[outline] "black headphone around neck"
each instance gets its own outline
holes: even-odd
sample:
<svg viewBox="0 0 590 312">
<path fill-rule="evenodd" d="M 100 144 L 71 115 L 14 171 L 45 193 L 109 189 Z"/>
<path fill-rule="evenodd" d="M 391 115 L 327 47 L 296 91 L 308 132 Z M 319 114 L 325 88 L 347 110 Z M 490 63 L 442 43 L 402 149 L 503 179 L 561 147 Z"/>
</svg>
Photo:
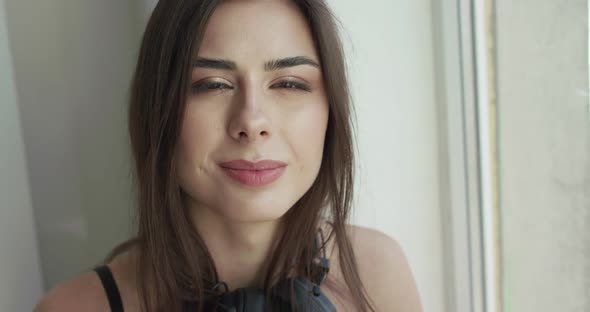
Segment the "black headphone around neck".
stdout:
<svg viewBox="0 0 590 312">
<path fill-rule="evenodd" d="M 265 290 L 261 288 L 250 287 L 246 288 L 240 288 L 229 292 L 226 282 L 217 282 L 210 291 L 220 293 L 206 304 L 206 311 L 231 312 L 260 312 L 264 311 L 281 312 L 301 311 L 310 312 L 336 312 L 335 308 L 328 298 L 323 294 L 320 288 L 321 283 L 325 280 L 329 271 L 329 261 L 326 257 L 324 248 L 321 247 L 320 242 L 323 242 L 323 233 L 319 231 L 319 239 L 316 238 L 315 243 L 316 249 L 321 248 L 323 254 L 312 263 L 318 273 L 312 280 L 300 277 L 283 279 L 271 289 L 270 307 L 266 306 L 267 300 Z M 194 305 L 191 305 L 184 309 L 187 311 L 192 308 L 194 312 Z M 291 299 L 291 290 L 293 290 L 294 302 Z M 225 291 L 219 292 L 219 288 L 224 288 Z"/>
</svg>

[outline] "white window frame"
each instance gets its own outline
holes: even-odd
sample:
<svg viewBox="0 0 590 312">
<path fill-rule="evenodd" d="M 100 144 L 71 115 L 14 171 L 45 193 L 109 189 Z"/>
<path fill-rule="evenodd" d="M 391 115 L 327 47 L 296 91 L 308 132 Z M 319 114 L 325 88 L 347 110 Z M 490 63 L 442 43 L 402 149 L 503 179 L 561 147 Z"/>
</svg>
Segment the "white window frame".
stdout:
<svg viewBox="0 0 590 312">
<path fill-rule="evenodd" d="M 439 134 L 441 162 L 441 202 L 443 221 L 446 293 L 446 311 L 469 312 L 501 312 L 501 276 L 499 238 L 499 209 L 498 204 L 495 107 L 494 49 L 493 0 L 458 0 L 446 2 L 434 0 L 432 4 L 437 94 L 439 113 Z"/>
</svg>

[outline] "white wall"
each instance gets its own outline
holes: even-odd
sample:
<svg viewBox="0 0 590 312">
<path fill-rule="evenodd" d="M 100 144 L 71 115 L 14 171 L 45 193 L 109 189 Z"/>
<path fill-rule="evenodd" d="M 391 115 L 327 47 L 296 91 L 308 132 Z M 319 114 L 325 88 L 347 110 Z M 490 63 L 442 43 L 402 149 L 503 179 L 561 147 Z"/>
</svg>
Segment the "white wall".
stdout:
<svg viewBox="0 0 590 312">
<path fill-rule="evenodd" d="M 13 74 L 12 60 L 9 47 L 7 30 L 5 20 L 4 0 L 0 0 L 0 173 L 0 311 L 29 311 L 33 310 L 34 300 L 42 293 L 42 283 L 34 224 L 24 151 L 24 147 Z"/>
<path fill-rule="evenodd" d="M 421 294 L 425 311 L 444 311 L 444 296 L 442 236 L 439 191 L 438 120 L 435 93 L 433 42 L 431 15 L 431 2 L 427 0 L 392 0 L 346 1 L 333 0 L 329 2 L 344 28 L 343 39 L 346 46 L 353 94 L 358 120 L 358 138 L 360 170 L 358 177 L 356 215 L 355 222 L 382 230 L 398 240 L 406 252 Z"/>
<path fill-rule="evenodd" d="M 126 131 L 126 106 L 127 92 L 139 42 L 137 8 L 135 1 L 103 0 L 58 0 L 46 1 L 24 0 L 6 0 L 7 21 L 15 71 L 15 78 L 21 114 L 32 199 L 38 235 L 42 269 L 46 288 L 88 269 L 102 259 L 114 244 L 122 240 L 128 232 L 130 207 L 129 164 Z"/>
<path fill-rule="evenodd" d="M 508 0 L 497 0 L 497 19 L 499 130 L 503 260 L 503 290 L 505 311 L 572 312 L 590 311 L 590 118 L 588 68 L 588 28 L 587 1 L 581 0 L 560 1 L 546 0 L 513 1 Z"/>
</svg>

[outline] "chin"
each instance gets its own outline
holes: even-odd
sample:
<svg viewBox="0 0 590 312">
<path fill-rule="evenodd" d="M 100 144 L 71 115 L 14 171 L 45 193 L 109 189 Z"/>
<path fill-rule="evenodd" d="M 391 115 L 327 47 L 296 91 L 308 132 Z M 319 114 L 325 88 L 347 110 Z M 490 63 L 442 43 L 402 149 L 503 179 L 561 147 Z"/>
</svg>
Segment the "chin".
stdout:
<svg viewBox="0 0 590 312">
<path fill-rule="evenodd" d="M 226 194 L 222 196 L 216 196 L 215 201 L 217 202 L 211 207 L 215 207 L 220 215 L 232 220 L 244 222 L 256 222 L 271 221 L 279 219 L 286 213 L 296 200 L 291 199 L 296 195 L 279 187 L 275 187 L 259 192 L 255 192 L 239 190 L 225 190 L 220 194 Z"/>
<path fill-rule="evenodd" d="M 225 217 L 231 220 L 241 222 L 266 222 L 279 220 L 289 209 L 284 207 L 290 207 L 286 203 L 282 205 L 278 204 L 270 205 L 268 203 L 256 205 L 256 203 L 244 203 L 236 203 L 232 205 L 226 205 L 221 214 Z"/>
</svg>

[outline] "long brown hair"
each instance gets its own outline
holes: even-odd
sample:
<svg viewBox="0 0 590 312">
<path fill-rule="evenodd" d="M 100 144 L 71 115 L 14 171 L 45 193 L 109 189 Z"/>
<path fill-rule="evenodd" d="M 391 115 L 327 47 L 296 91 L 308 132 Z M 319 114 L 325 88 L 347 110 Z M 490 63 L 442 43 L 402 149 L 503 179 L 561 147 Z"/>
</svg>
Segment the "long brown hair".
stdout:
<svg viewBox="0 0 590 312">
<path fill-rule="evenodd" d="M 134 166 L 137 213 L 137 232 L 135 237 L 113 249 L 107 261 L 132 246 L 136 247 L 138 253 L 137 276 L 138 291 L 142 309 L 146 311 L 179 311 L 184 300 L 198 301 L 200 312 L 211 285 L 218 280 L 214 263 L 204 243 L 190 222 L 185 197 L 177 179 L 175 157 L 189 83 L 192 58 L 200 45 L 207 23 L 219 0 L 160 0 L 152 14 L 145 31 L 131 87 L 128 123 Z M 309 278 L 312 273 L 312 262 L 317 252 L 312 243 L 322 218 L 327 218 L 332 227 L 327 240 L 333 237 L 339 251 L 338 256 L 345 284 L 339 294 L 359 311 L 374 311 L 360 280 L 353 250 L 346 232 L 346 223 L 349 217 L 353 193 L 354 167 L 353 134 L 353 110 L 350 98 L 342 45 L 338 36 L 336 21 L 324 0 L 298 0 L 294 2 L 305 16 L 311 29 L 319 56 L 330 110 L 321 166 L 318 175 L 310 188 L 283 217 L 290 224 L 276 240 L 281 249 L 271 257 L 263 285 L 267 290 L 293 271 L 292 260 L 296 258 L 296 275 Z M 333 279 L 329 285 L 337 285 Z"/>
</svg>

